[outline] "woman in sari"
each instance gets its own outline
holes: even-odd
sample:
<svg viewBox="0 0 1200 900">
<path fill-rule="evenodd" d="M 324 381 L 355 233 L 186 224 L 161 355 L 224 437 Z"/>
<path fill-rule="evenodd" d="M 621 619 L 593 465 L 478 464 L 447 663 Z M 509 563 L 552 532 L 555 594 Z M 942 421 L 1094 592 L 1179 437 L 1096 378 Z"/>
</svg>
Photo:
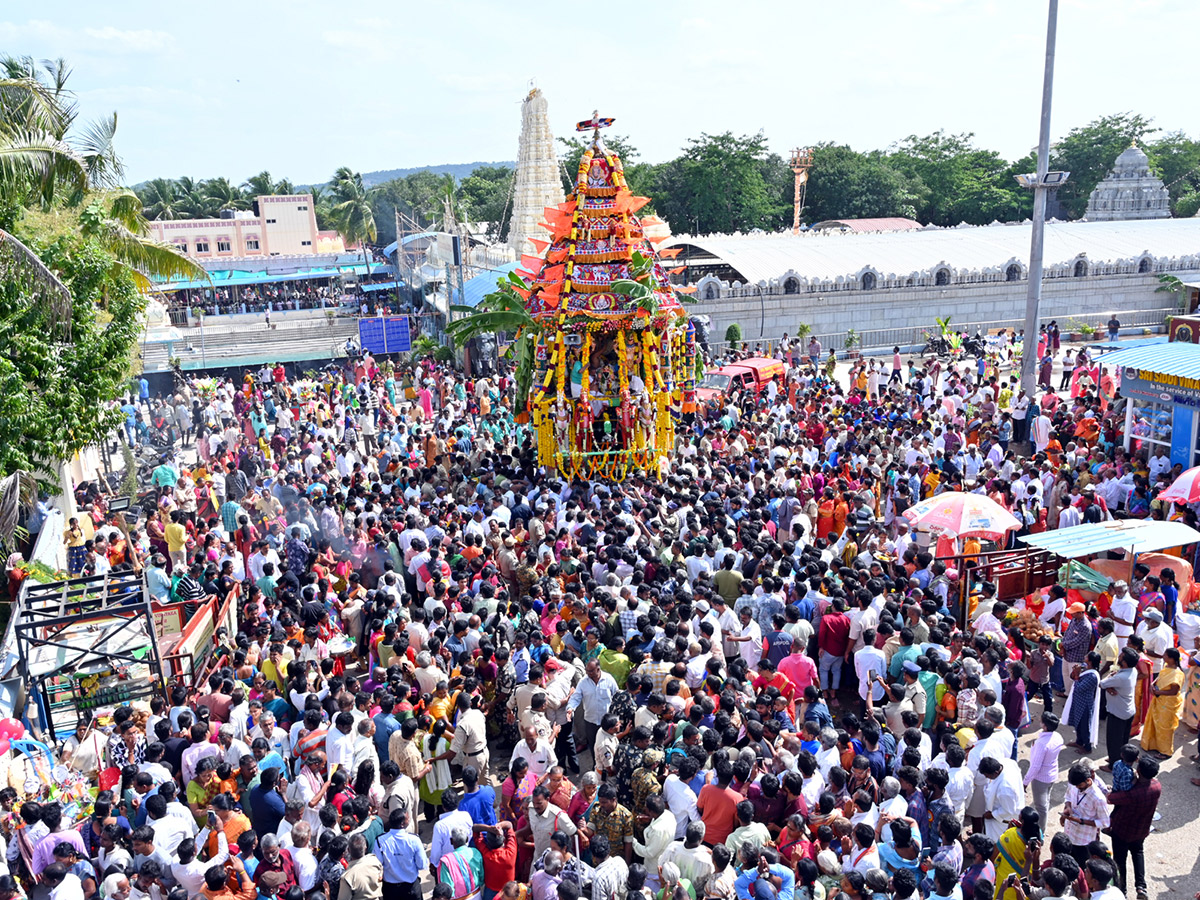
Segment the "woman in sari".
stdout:
<svg viewBox="0 0 1200 900">
<path fill-rule="evenodd" d="M 1025 878 L 1038 869 L 1042 838 L 1038 813 L 1034 807 L 1026 806 L 1020 812 L 1018 822 L 1007 829 L 997 841 L 995 862 L 996 885 L 1003 885 L 1008 876 L 1014 874 L 1021 878 Z M 1017 892 L 1011 886 L 1000 896 L 999 900 L 1018 900 Z"/>
<path fill-rule="evenodd" d="M 1155 680 L 1145 728 L 1141 738 L 1141 748 L 1165 760 L 1173 754 L 1174 733 L 1179 723 L 1184 703 L 1182 690 L 1186 675 L 1180 667 L 1181 656 L 1178 649 L 1172 647 L 1166 649 L 1163 656 L 1163 667 Z"/>
<path fill-rule="evenodd" d="M 1138 736 L 1146 721 L 1152 696 L 1151 690 L 1152 684 L 1152 664 L 1149 658 L 1144 654 L 1144 641 L 1139 635 L 1131 635 L 1128 639 L 1128 645 L 1132 647 L 1139 652 L 1139 660 L 1136 667 L 1137 675 L 1135 686 L 1135 716 L 1131 728 L 1131 736 Z"/>
<path fill-rule="evenodd" d="M 431 765 L 429 772 L 419 781 L 419 793 L 421 800 L 428 806 L 439 810 L 443 792 L 452 782 L 449 764 L 450 742 L 445 736 L 447 725 L 445 721 L 437 721 L 428 732 L 422 731 L 418 743 L 422 753 L 423 760 Z"/>
<path fill-rule="evenodd" d="M 502 784 L 501 793 L 500 819 L 510 821 L 519 830 L 524 823 L 529 799 L 538 782 L 537 778 L 529 771 L 528 761 L 519 757 L 514 759 L 508 776 Z"/>
</svg>

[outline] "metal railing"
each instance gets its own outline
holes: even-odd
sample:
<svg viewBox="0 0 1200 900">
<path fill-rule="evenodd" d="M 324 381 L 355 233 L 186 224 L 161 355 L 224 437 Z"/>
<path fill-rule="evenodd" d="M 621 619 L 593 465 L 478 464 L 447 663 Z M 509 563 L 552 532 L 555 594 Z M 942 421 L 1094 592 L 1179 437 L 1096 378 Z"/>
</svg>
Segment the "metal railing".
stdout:
<svg viewBox="0 0 1200 900">
<path fill-rule="evenodd" d="M 1086 325 L 1094 327 L 1101 336 L 1106 333 L 1107 322 L 1115 314 L 1121 323 L 1121 330 L 1127 333 L 1131 329 L 1162 328 L 1168 316 L 1180 314 L 1178 306 L 1164 308 L 1133 310 L 1076 315 L 1058 318 L 1059 329 L 1065 335 Z M 929 335 L 936 332 L 938 326 L 932 322 L 926 326 L 913 326 L 857 332 L 858 341 L 854 349 L 867 355 L 888 353 L 898 345 L 902 352 L 911 352 L 924 346 Z M 973 334 L 978 331 L 986 336 L 1003 328 L 1011 332 L 1023 329 L 1024 319 L 1014 318 L 981 322 L 950 322 L 951 331 Z M 840 356 L 845 356 L 846 331 L 815 334 L 822 347 L 822 355 L 827 355 L 831 348 Z M 764 355 L 771 356 L 782 339 L 781 335 L 762 338 L 747 337 L 737 343 L 739 348 L 744 345 L 752 351 L 759 346 Z M 720 356 L 730 347 L 730 343 L 723 340 L 710 340 L 709 345 L 715 355 Z M 811 334 L 805 337 L 793 351 L 804 355 Z M 796 340 L 794 334 L 790 336 L 795 346 Z M 1043 321 L 1048 323 L 1049 319 L 1043 316 Z"/>
</svg>

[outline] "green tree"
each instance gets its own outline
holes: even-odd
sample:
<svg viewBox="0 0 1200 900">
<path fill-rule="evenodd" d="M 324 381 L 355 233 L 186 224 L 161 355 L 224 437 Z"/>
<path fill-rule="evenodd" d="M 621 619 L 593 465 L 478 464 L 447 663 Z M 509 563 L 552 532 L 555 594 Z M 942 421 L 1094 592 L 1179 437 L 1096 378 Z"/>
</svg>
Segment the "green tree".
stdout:
<svg viewBox="0 0 1200 900">
<path fill-rule="evenodd" d="M 202 193 L 206 214 L 210 216 L 217 216 L 223 211 L 249 209 L 249 200 L 240 187 L 230 182 L 228 178 L 219 177 L 203 181 Z"/>
<path fill-rule="evenodd" d="M 343 166 L 336 171 L 329 185 L 332 203 L 330 214 L 335 227 L 347 242 L 361 244 L 364 256 L 364 264 L 369 266 L 370 261 L 368 243 L 377 240 L 377 228 L 372 206 L 371 192 L 363 185 L 362 176 Z"/>
<path fill-rule="evenodd" d="M 903 174 L 882 152 L 860 153 L 845 145 L 822 144 L 813 148 L 813 163 L 806 194 L 806 221 L 813 222 L 839 218 L 900 217 L 916 218 L 917 207 L 924 203 L 928 189 L 918 177 Z"/>
<path fill-rule="evenodd" d="M 1168 188 L 1174 214 L 1182 217 L 1194 215 L 1196 208 L 1191 200 L 1184 203 L 1184 198 L 1195 197 L 1200 190 L 1200 142 L 1191 138 L 1181 131 L 1169 133 L 1146 145 L 1145 149 L 1153 166 Z"/>
<path fill-rule="evenodd" d="M 1138 114 L 1126 112 L 1099 118 L 1085 125 L 1073 129 L 1055 145 L 1051 155 L 1051 169 L 1071 172 L 1068 182 L 1057 193 L 1058 200 L 1062 205 L 1064 212 L 1072 218 L 1079 218 L 1084 214 L 1090 193 L 1107 174 L 1118 156 L 1135 141 L 1141 142 L 1144 137 L 1157 131 L 1148 119 Z"/>
<path fill-rule="evenodd" d="M 489 223 L 489 237 L 500 238 L 506 233 L 511 212 L 510 194 L 514 172 L 510 167 L 481 166 L 475 169 L 459 183 L 455 191 L 456 204 L 462 217 L 468 221 Z"/>
<path fill-rule="evenodd" d="M 1010 221 L 1017 217 L 1020 205 L 1020 188 L 1008 174 L 1008 163 L 995 152 L 974 147 L 972 133 L 948 135 L 941 130 L 924 137 L 911 135 L 894 148 L 888 157 L 891 164 L 915 184 L 919 182 L 927 188 L 917 209 L 917 220 L 949 227 L 963 222 L 980 225 L 997 220 Z"/>
<path fill-rule="evenodd" d="M 177 183 L 170 178 L 155 178 L 142 186 L 137 193 L 142 203 L 145 216 L 152 220 L 170 220 L 188 218 L 184 206 L 184 197 Z"/>
<path fill-rule="evenodd" d="M 186 175 L 175 180 L 176 188 L 178 192 L 178 208 L 181 214 L 180 218 L 188 219 L 203 218 L 209 216 L 209 202 L 205 195 L 204 188 L 205 182 L 196 180 Z"/>
<path fill-rule="evenodd" d="M 156 275 L 200 270 L 170 249 L 146 239 L 141 200 L 130 191 L 110 189 L 122 168 L 112 149 L 115 115 L 77 134 L 71 128 L 76 112 L 71 94 L 64 88 L 70 70 L 62 61 L 27 66 L 25 75 L 11 59 L 0 64 L 6 77 L 0 78 L 0 205 L 8 231 L 0 231 L 0 477 L 22 471 L 35 473 L 47 486 L 55 480 L 55 464 L 109 434 L 124 415 L 113 403 L 123 388 L 139 333 L 144 297 L 136 285 Z"/>
<path fill-rule="evenodd" d="M 252 199 L 259 196 L 280 193 L 277 189 L 276 184 L 266 169 L 247 179 L 241 186 L 241 190 L 248 197 Z"/>
<path fill-rule="evenodd" d="M 660 174 L 657 210 L 678 230 L 686 228 L 697 233 L 746 231 L 775 228 L 781 218 L 781 201 L 764 175 L 764 164 L 769 158 L 764 134 L 738 137 L 726 131 L 718 135 L 704 134 L 690 141 L 682 156 L 668 164 Z"/>
</svg>

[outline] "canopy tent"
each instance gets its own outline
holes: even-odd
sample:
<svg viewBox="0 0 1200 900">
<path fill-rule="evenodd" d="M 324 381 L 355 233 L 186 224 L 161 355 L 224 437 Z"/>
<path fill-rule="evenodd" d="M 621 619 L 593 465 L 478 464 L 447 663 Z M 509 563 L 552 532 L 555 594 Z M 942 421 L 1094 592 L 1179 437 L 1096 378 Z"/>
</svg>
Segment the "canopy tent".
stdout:
<svg viewBox="0 0 1200 900">
<path fill-rule="evenodd" d="M 397 282 L 388 282 L 379 284 L 369 284 L 359 285 L 359 290 L 366 292 L 389 291 L 397 290 Z M 405 287 L 405 283 L 401 280 L 399 287 Z"/>
<path fill-rule="evenodd" d="M 1180 522 L 1166 522 L 1135 520 L 1115 520 L 1094 524 L 1086 524 L 1024 536 L 1019 539 L 1031 547 L 1045 550 L 1068 559 L 1094 555 L 1113 550 L 1123 550 L 1133 553 L 1145 553 L 1200 542 L 1200 532 Z"/>
<path fill-rule="evenodd" d="M 373 265 L 369 267 L 361 265 L 352 265 L 299 269 L 271 272 L 250 272 L 239 270 L 217 270 L 209 273 L 209 279 L 164 282 L 155 285 L 156 290 L 166 292 L 189 289 L 200 289 L 229 286 L 245 286 L 313 279 L 335 278 L 345 275 L 357 276 L 394 274 L 393 266 Z"/>
</svg>

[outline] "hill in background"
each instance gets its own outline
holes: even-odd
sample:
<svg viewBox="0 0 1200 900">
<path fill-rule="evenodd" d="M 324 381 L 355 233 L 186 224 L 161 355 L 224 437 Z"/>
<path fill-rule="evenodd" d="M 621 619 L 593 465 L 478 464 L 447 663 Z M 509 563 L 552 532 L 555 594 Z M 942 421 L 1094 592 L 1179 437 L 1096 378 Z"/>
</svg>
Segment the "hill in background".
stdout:
<svg viewBox="0 0 1200 900">
<path fill-rule="evenodd" d="M 469 163 L 455 164 L 446 164 L 365 172 L 361 175 L 365 186 L 370 187 L 392 180 L 405 177 L 414 173 L 427 171 L 437 175 L 448 174 L 452 175 L 456 181 L 460 181 L 476 169 L 483 166 L 504 167 L 512 168 L 516 165 L 515 161 L 485 162 L 478 161 Z"/>
</svg>

